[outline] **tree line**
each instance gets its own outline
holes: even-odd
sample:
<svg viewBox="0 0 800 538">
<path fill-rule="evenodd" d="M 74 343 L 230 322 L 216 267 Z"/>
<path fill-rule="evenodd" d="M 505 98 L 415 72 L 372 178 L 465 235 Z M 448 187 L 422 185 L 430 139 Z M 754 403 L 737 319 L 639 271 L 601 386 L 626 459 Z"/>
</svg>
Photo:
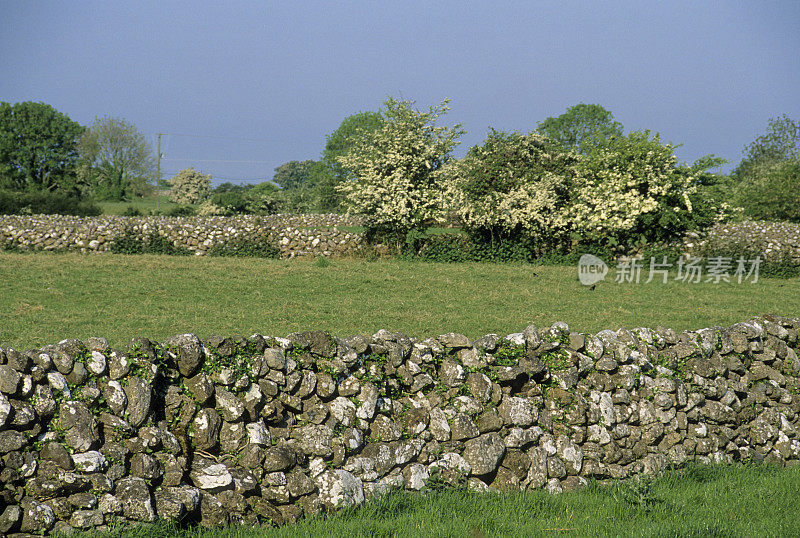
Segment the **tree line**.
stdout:
<svg viewBox="0 0 800 538">
<path fill-rule="evenodd" d="M 638 131 L 626 133 L 611 112 L 596 104 L 577 104 L 559 116 L 547 118 L 528 134 L 490 129 L 485 141 L 457 160 L 452 153 L 464 133 L 460 126 L 442 128 L 435 121 L 449 109 L 447 100 L 426 110 L 417 109 L 414 102 L 388 98 L 379 111 L 358 112 L 345 118 L 337 129 L 327 137 L 319 160 L 290 161 L 277 167 L 271 180 L 256 185 L 224 183 L 212 189 L 210 176 L 189 167 L 166 182 L 174 202 L 185 205 L 186 213 L 213 214 L 350 211 L 364 215 L 371 235 L 420 233 L 434 223 L 451 222 L 489 241 L 523 237 L 532 242 L 562 241 L 564 236 L 603 237 L 606 242 L 629 242 L 636 238 L 651 240 L 737 215 L 754 219 L 800 221 L 800 123 L 785 116 L 769 120 L 767 131 L 745 148 L 743 159 L 728 176 L 714 171 L 726 161 L 710 154 L 691 164 L 677 162 L 673 146 L 663 143 L 657 133 Z M 105 200 L 129 200 L 152 193 L 158 182 L 155 157 L 144 135 L 124 119 L 103 117 L 86 128 L 45 103 L 0 103 L 0 206 L 17 204 L 23 195 Z"/>
</svg>

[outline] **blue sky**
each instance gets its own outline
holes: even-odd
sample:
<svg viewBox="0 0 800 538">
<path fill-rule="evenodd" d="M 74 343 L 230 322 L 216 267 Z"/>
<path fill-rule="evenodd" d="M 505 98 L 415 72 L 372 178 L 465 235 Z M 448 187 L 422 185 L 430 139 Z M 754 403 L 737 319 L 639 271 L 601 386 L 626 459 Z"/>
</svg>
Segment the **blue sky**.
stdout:
<svg viewBox="0 0 800 538">
<path fill-rule="evenodd" d="M 576 103 L 597 103 L 610 110 L 626 130 L 647 129 L 661 133 L 662 140 L 684 145 L 675 152 L 688 163 L 710 152 L 731 161 L 726 171 L 741 160 L 743 147 L 765 131 L 769 119 L 783 114 L 800 121 L 800 1 L 714 2 L 585 1 L 467 3 L 462 1 L 256 2 L 148 2 L 49 2 L 0 0 L 0 102 L 40 101 L 51 105 L 85 126 L 101 116 L 123 117 L 155 141 L 155 133 L 162 133 L 165 177 L 189 165 L 212 174 L 216 181 L 261 181 L 272 176 L 275 167 L 290 160 L 319 159 L 326 138 L 348 114 L 379 108 L 388 95 L 415 100 L 421 109 L 451 97 L 451 109 L 443 123 L 461 123 L 467 132 L 455 154 L 461 157 L 470 146 L 482 143 L 489 127 L 530 132 L 547 116 L 557 116 Z"/>
</svg>

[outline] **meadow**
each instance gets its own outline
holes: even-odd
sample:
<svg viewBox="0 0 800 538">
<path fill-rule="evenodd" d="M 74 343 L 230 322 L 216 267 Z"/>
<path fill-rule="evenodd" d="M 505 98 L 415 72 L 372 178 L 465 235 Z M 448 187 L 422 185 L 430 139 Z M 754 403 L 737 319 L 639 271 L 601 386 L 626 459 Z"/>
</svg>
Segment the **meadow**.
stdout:
<svg viewBox="0 0 800 538">
<path fill-rule="evenodd" d="M 756 283 L 687 283 L 671 280 L 623 284 L 614 282 L 614 270 L 593 290 L 579 284 L 576 267 L 485 263 L 441 264 L 385 259 L 284 260 L 134 255 L 82 255 L 78 253 L 0 253 L 0 345 L 28 349 L 70 338 L 106 337 L 113 346 L 124 346 L 132 336 L 158 340 L 189 331 L 201 336 L 244 334 L 282 336 L 297 331 L 321 329 L 338 336 L 372 334 L 382 328 L 420 338 L 458 331 L 474 339 L 488 333 L 506 334 L 519 331 L 532 323 L 541 328 L 563 320 L 574 330 L 589 332 L 615 328 L 664 325 L 681 331 L 730 324 L 766 313 L 794 316 L 800 313 L 800 279 L 761 279 Z"/>
</svg>

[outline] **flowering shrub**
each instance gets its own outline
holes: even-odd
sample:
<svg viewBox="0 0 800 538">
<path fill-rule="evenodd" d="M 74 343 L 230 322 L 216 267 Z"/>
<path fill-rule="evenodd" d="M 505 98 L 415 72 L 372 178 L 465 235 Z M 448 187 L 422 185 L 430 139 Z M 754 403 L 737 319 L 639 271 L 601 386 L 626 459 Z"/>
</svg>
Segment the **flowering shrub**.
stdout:
<svg viewBox="0 0 800 538">
<path fill-rule="evenodd" d="M 662 145 L 657 134 L 651 138 L 649 131 L 635 131 L 625 136 L 611 139 L 593 150 L 581 164 L 581 175 L 574 191 L 574 198 L 570 213 L 573 228 L 586 240 L 612 246 L 620 245 L 629 247 L 635 244 L 663 242 L 675 238 L 687 230 L 711 224 L 722 215 L 719 208 L 715 208 L 698 191 L 698 178 L 702 170 L 677 164 L 672 145 Z"/>
<path fill-rule="evenodd" d="M 192 168 L 187 168 L 177 173 L 169 182 L 171 187 L 169 197 L 170 201 L 181 204 L 195 204 L 205 199 L 208 195 L 210 191 L 211 181 L 211 176 L 196 171 Z"/>
<path fill-rule="evenodd" d="M 449 197 L 453 209 L 469 233 L 491 239 L 514 238 L 542 246 L 551 246 L 565 235 L 570 226 L 569 205 L 572 187 L 579 178 L 579 155 L 563 149 L 551 140 L 537 133 L 523 134 L 491 130 L 483 145 L 471 148 L 463 159 L 449 167 Z"/>
<path fill-rule="evenodd" d="M 384 103 L 385 109 L 381 111 L 384 121 L 380 127 L 365 133 L 348 153 L 336 158 L 342 167 L 353 173 L 356 179 L 344 182 L 335 188 L 344 195 L 350 212 L 362 216 L 369 233 L 379 235 L 404 236 L 408 231 L 424 229 L 430 222 L 440 216 L 444 204 L 443 169 L 463 132 L 459 125 L 452 128 L 435 125 L 437 118 L 446 113 L 448 100 L 437 106 L 433 106 L 426 112 L 415 110 L 413 101 L 400 101 L 390 98 Z"/>
</svg>

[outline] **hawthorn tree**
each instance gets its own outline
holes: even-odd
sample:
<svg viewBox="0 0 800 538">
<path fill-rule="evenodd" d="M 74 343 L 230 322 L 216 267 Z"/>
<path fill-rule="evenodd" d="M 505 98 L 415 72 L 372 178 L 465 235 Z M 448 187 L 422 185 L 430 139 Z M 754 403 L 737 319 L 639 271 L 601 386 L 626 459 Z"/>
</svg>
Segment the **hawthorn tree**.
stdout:
<svg viewBox="0 0 800 538">
<path fill-rule="evenodd" d="M 452 195 L 448 197 L 456 214 L 467 231 L 483 240 L 507 239 L 522 240 L 539 250 L 546 249 L 563 240 L 569 225 L 568 211 L 572 189 L 579 175 L 578 166 L 579 156 L 538 133 L 523 134 L 491 130 L 482 146 L 473 146 L 464 158 L 451 165 L 448 175 Z"/>
<path fill-rule="evenodd" d="M 414 108 L 415 101 L 397 100 L 391 97 L 385 101 L 381 114 L 383 121 L 380 126 L 358 138 L 352 148 L 345 154 L 336 158 L 342 167 L 353 174 L 353 179 L 346 180 L 336 187 L 344 196 L 350 211 L 363 217 L 369 233 L 374 236 L 390 237 L 398 241 L 412 230 L 422 230 L 443 212 L 445 194 L 443 168 L 452 158 L 451 154 L 463 132 L 460 125 L 449 127 L 436 125 L 437 119 L 449 110 L 446 100 L 424 112 Z"/>
<path fill-rule="evenodd" d="M 169 181 L 170 189 L 169 200 L 175 203 L 182 204 L 193 204 L 201 202 L 208 197 L 211 189 L 211 176 L 194 170 L 195 169 L 191 167 L 180 171 Z"/>
</svg>

